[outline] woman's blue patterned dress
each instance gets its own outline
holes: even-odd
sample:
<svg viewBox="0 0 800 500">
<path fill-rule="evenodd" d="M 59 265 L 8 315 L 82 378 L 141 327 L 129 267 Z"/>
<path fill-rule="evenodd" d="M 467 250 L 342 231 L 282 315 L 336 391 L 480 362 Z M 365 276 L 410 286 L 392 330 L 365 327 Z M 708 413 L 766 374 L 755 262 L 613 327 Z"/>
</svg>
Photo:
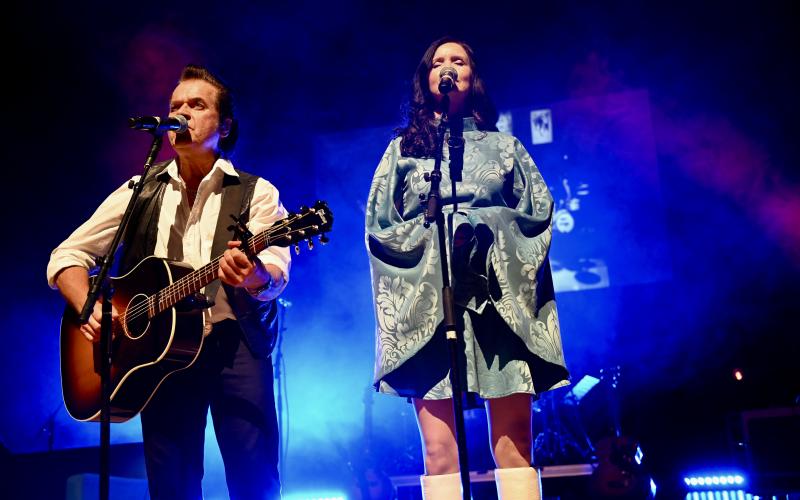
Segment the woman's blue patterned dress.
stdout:
<svg viewBox="0 0 800 500">
<path fill-rule="evenodd" d="M 443 149 L 441 196 L 451 244 L 450 260 L 459 326 L 463 328 L 465 372 L 461 374 L 468 391 L 487 399 L 518 393 L 535 394 L 568 384 L 548 255 L 552 232 L 553 199 L 531 156 L 515 137 L 498 132 L 478 131 L 472 118 L 464 120 L 464 150 L 462 180 L 456 184 L 457 212 L 453 212 L 448 147 Z M 376 323 L 376 350 L 375 383 L 378 391 L 412 398 L 439 399 L 451 397 L 447 350 L 443 328 L 441 268 L 435 223 L 429 229 L 423 226 L 425 206 L 419 195 L 430 191 L 424 174 L 433 170 L 434 159 L 401 157 L 399 136 L 390 143 L 375 172 L 366 208 L 366 243 L 370 261 Z"/>
</svg>

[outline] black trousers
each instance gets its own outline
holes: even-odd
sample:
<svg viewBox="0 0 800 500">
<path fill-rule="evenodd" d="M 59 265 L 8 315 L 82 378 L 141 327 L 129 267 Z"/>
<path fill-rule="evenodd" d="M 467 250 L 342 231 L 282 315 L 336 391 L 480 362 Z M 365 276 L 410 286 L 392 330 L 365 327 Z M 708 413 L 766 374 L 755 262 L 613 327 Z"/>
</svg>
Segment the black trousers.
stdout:
<svg viewBox="0 0 800 500">
<path fill-rule="evenodd" d="M 205 340 L 200 356 L 190 368 L 170 375 L 162 384 L 141 415 L 145 458 L 150 494 L 152 499 L 197 500 L 202 498 L 201 486 L 206 418 L 210 407 L 214 427 L 225 467 L 226 479 L 231 499 L 280 499 L 278 468 L 279 440 L 273 390 L 273 372 L 271 358 L 254 358 L 243 338 L 244 334 L 236 321 L 226 320 L 216 324 Z"/>
</svg>

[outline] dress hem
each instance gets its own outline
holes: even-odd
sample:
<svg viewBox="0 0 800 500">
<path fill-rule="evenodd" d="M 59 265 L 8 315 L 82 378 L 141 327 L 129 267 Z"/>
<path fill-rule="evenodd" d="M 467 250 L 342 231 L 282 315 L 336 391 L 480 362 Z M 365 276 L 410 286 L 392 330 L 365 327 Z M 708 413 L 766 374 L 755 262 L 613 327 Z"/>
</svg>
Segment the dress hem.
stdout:
<svg viewBox="0 0 800 500">
<path fill-rule="evenodd" d="M 496 399 L 509 396 L 515 394 L 526 394 L 537 395 L 566 386 L 571 385 L 570 380 L 564 379 L 542 391 L 513 390 L 500 394 L 485 394 L 470 387 L 466 392 L 476 395 L 482 399 L 486 400 L 491 399 Z M 380 380 L 374 384 L 376 392 L 392 396 L 401 397 L 409 399 L 438 400 L 452 399 L 452 397 L 420 397 L 416 394 L 408 393 L 401 393 L 395 390 L 387 383 L 383 380 Z"/>
</svg>

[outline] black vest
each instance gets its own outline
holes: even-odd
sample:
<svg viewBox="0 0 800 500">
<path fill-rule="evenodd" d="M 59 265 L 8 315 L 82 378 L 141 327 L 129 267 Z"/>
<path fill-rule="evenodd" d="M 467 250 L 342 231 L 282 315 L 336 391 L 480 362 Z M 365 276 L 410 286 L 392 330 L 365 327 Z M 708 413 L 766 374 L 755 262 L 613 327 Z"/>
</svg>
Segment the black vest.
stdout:
<svg viewBox="0 0 800 500">
<path fill-rule="evenodd" d="M 126 273 L 144 258 L 153 254 L 155 248 L 159 218 L 164 192 L 169 179 L 166 169 L 171 160 L 152 165 L 145 182 L 141 194 L 134 207 L 130 221 L 126 230 L 119 260 L 119 275 Z M 277 304 L 275 300 L 264 302 L 253 298 L 246 290 L 222 284 L 232 310 L 243 332 L 243 337 L 253 355 L 257 357 L 269 357 L 277 334 Z M 233 232 L 227 229 L 233 222 L 229 215 L 241 215 L 244 221 L 249 220 L 249 208 L 258 177 L 236 169 L 238 177 L 225 175 L 223 182 L 222 199 L 211 254 L 213 260 L 227 249 L 226 242 L 234 239 Z M 215 297 L 221 282 L 216 280 L 206 287 L 205 293 L 211 300 Z"/>
</svg>

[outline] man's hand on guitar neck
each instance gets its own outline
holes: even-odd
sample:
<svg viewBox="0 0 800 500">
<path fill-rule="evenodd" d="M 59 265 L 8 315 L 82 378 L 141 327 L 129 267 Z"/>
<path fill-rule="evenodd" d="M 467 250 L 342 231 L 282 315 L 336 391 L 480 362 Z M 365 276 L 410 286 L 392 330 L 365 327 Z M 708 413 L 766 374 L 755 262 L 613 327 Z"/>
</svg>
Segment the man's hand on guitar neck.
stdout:
<svg viewBox="0 0 800 500">
<path fill-rule="evenodd" d="M 77 314 L 82 310 L 84 302 L 89 291 L 89 278 L 87 270 L 81 267 L 74 266 L 63 269 L 56 277 L 55 283 L 67 302 Z M 95 305 L 92 314 L 89 319 L 88 323 L 82 325 L 80 331 L 88 341 L 95 342 L 100 341 L 100 323 L 102 315 L 102 304 L 99 300 Z M 112 322 L 118 321 L 118 311 L 112 306 Z"/>
<path fill-rule="evenodd" d="M 222 282 L 235 287 L 242 287 L 257 295 L 267 289 L 278 287 L 283 281 L 283 273 L 278 267 L 271 264 L 264 265 L 257 257 L 252 260 L 240 249 L 241 241 L 228 241 L 228 248 L 220 258 L 219 277 Z"/>
</svg>

